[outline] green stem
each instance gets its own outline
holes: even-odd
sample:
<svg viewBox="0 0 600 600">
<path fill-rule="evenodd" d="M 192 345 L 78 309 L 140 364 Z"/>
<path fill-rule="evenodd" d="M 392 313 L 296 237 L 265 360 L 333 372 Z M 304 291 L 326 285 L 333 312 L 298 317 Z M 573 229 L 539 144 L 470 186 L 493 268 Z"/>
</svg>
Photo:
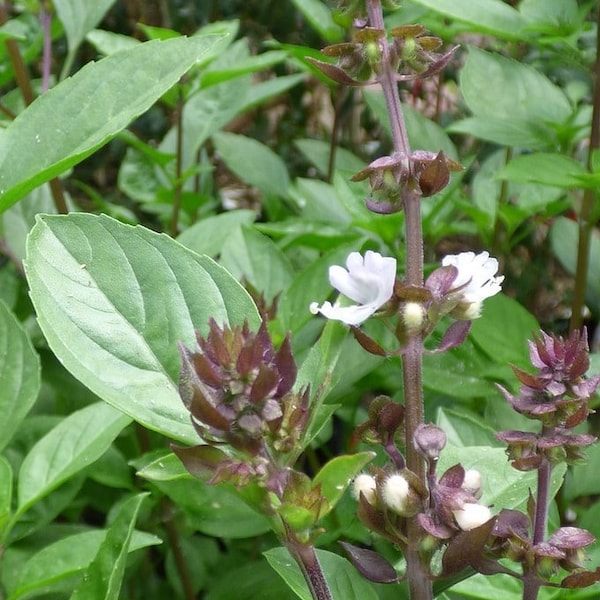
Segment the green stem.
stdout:
<svg viewBox="0 0 600 600">
<path fill-rule="evenodd" d="M 577 259 L 570 325 L 570 331 L 581 329 L 583 322 L 583 315 L 584 309 L 592 231 L 598 216 L 596 209 L 597 193 L 591 189 L 585 189 L 580 212 L 578 219 L 579 232 L 577 255 Z M 592 153 L 600 147 L 600 36 L 597 36 L 596 60 L 591 73 L 593 82 L 593 107 L 588 158 L 588 169 L 592 171 Z M 597 13 L 597 27 L 600 27 L 600 9 Z"/>
<path fill-rule="evenodd" d="M 423 348 L 421 334 L 412 334 L 409 339 L 402 363 L 404 387 L 405 412 L 406 460 L 408 469 L 414 472 L 425 486 L 425 464 L 412 442 L 417 428 L 424 420 L 422 381 L 422 356 Z M 402 192 L 405 216 L 406 262 L 406 281 L 408 285 L 423 286 L 423 246 L 420 195 L 408 185 Z M 382 87 L 391 124 L 394 151 L 406 157 L 407 166 L 410 170 L 409 158 L 411 153 L 394 70 L 390 55 L 390 50 L 386 37 L 382 43 L 381 71 L 379 75 L 379 82 Z M 432 584 L 427 575 L 416 548 L 419 532 L 416 522 L 410 520 L 408 524 L 408 546 L 405 551 L 410 597 L 414 600 L 428 600 L 433 598 Z M 369 0 L 367 5 L 370 24 L 375 29 L 385 30 L 382 8 L 380 0 Z"/>
</svg>

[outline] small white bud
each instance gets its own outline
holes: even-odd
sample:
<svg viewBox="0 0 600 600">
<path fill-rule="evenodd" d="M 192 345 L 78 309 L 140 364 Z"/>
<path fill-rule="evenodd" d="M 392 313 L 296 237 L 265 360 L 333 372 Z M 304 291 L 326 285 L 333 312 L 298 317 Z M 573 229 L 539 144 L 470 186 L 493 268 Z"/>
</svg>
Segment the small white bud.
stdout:
<svg viewBox="0 0 600 600">
<path fill-rule="evenodd" d="M 489 508 L 483 505 L 474 503 L 465 503 L 462 509 L 453 511 L 456 522 L 460 529 L 464 531 L 469 531 L 480 526 L 489 520 L 493 516 Z"/>
<path fill-rule="evenodd" d="M 407 302 L 403 305 L 402 312 L 403 321 L 408 331 L 415 331 L 421 328 L 425 319 L 426 311 L 423 305 L 418 302 Z"/>
<path fill-rule="evenodd" d="M 482 494 L 482 475 L 478 470 L 474 469 L 467 469 L 465 472 L 463 484 L 462 485 L 462 489 L 471 494 L 477 499 L 481 498 Z"/>
<path fill-rule="evenodd" d="M 387 507 L 404 517 L 410 510 L 412 503 L 410 499 L 410 487 L 408 481 L 401 474 L 393 474 L 386 478 L 383 484 L 382 493 L 383 500 Z"/>
<path fill-rule="evenodd" d="M 368 503 L 375 506 L 376 500 L 376 481 L 374 477 L 365 473 L 361 473 L 354 478 L 353 485 L 353 493 L 356 498 L 359 499 L 361 494 L 362 493 Z"/>
<path fill-rule="evenodd" d="M 473 320 L 479 318 L 481 314 L 483 303 L 482 301 L 477 301 L 475 302 L 459 302 L 455 308 L 450 312 L 451 316 L 458 320 Z"/>
</svg>

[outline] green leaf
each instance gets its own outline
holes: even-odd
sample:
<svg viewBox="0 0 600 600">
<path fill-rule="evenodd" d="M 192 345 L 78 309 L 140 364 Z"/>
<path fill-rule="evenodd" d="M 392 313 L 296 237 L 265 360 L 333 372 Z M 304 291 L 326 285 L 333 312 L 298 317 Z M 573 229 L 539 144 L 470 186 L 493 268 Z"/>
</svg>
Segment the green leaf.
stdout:
<svg viewBox="0 0 600 600">
<path fill-rule="evenodd" d="M 527 342 L 533 334 L 537 334 L 540 328 L 535 318 L 521 305 L 516 301 L 503 294 L 499 294 L 484 301 L 483 316 L 473 322 L 469 336 L 483 351 L 497 363 L 505 364 L 510 363 L 526 368 L 530 364 L 528 346 Z"/>
<path fill-rule="evenodd" d="M 0 536 L 2 535 L 4 528 L 10 516 L 12 504 L 13 482 L 13 471 L 9 462 L 2 456 L 0 456 Z"/>
<path fill-rule="evenodd" d="M 505 39 L 514 40 L 524 39 L 521 31 L 527 22 L 515 9 L 500 0 L 478 0 L 474 2 L 463 0 L 411 0 L 416 4 L 423 6 L 448 18 L 467 24 L 471 30 L 498 36 Z"/>
<path fill-rule="evenodd" d="M 252 56 L 237 62 L 226 69 L 218 68 L 212 66 L 206 69 L 201 77 L 201 86 L 205 88 L 221 82 L 237 78 L 244 75 L 251 74 L 264 69 L 267 69 L 281 62 L 287 58 L 287 53 L 283 51 L 269 51 L 256 56 Z"/>
<path fill-rule="evenodd" d="M 286 289 L 291 284 L 293 268 L 288 258 L 271 239 L 249 226 L 243 226 L 229 231 L 225 242 L 222 248 L 220 264 L 225 268 L 237 279 L 247 281 L 254 289 L 263 294 L 267 302 L 271 303 L 275 297 Z"/>
<path fill-rule="evenodd" d="M 321 36 L 325 40 L 329 43 L 333 43 L 342 41 L 344 33 L 343 29 L 334 22 L 331 12 L 320 0 L 291 0 L 299 12 L 300 11 L 308 22 Z"/>
<path fill-rule="evenodd" d="M 178 393 L 180 361 L 177 341 L 193 347 L 195 343 L 195 329 L 207 334 L 209 320 L 213 318 L 219 323 L 241 324 L 246 318 L 254 329 L 260 322 L 258 311 L 247 293 L 226 271 L 209 258 L 196 255 L 165 235 L 159 235 L 140 226 L 131 227 L 104 216 L 73 214 L 66 216 L 41 216 L 29 237 L 26 271 L 39 323 L 53 351 L 71 373 L 101 398 L 147 427 L 179 440 L 196 443 L 198 439 Z"/>
<path fill-rule="evenodd" d="M 511 181 L 532 183 L 536 183 L 565 188 L 579 187 L 581 184 L 577 176 L 586 174 L 586 169 L 581 163 L 565 155 L 539 152 L 532 154 L 521 155 L 514 158 L 499 172 L 498 178 Z"/>
<path fill-rule="evenodd" d="M 558 217 L 554 222 L 550 230 L 550 240 L 553 253 L 568 272 L 574 275 L 576 270 L 579 232 L 578 224 L 565 217 Z M 588 269 L 587 273 L 585 299 L 587 304 L 596 316 L 600 315 L 600 232 L 595 228 L 591 233 Z"/>
<path fill-rule="evenodd" d="M 18 511 L 21 515 L 33 504 L 58 486 L 102 456 L 117 436 L 129 424 L 130 418 L 105 403 L 97 403 L 86 407 L 68 416 L 35 444 L 22 463 L 19 474 L 18 489 Z"/>
<path fill-rule="evenodd" d="M 4 448 L 10 441 L 13 435 L 37 399 L 40 388 L 40 363 L 39 358 L 24 329 L 6 305 L 0 299 L 0 379 L 2 383 L 0 387 L 0 450 Z"/>
<path fill-rule="evenodd" d="M 142 503 L 148 494 L 144 493 L 130 498 L 123 503 L 118 512 L 113 523 L 107 532 L 106 537 L 94 559 L 88 568 L 82 582 L 70 596 L 70 600 L 118 600 L 130 545 L 136 519 Z"/>
<path fill-rule="evenodd" d="M 351 455 L 344 455 L 335 457 L 326 463 L 319 471 L 313 479 L 313 485 L 321 484 L 321 491 L 324 497 L 327 499 L 330 506 L 330 510 L 334 508 L 337 503 L 342 496 L 354 477 L 376 456 L 376 453 L 367 451 Z"/>
<path fill-rule="evenodd" d="M 70 52 L 80 45 L 86 34 L 96 26 L 102 19 L 111 6 L 115 3 L 115 0 L 97 0 L 94 2 L 84 2 L 81 0 L 53 0 L 53 5 L 59 18 L 63 25 L 66 35 Z"/>
<path fill-rule="evenodd" d="M 210 536 L 234 539 L 252 537 L 263 534 L 271 529 L 271 524 L 267 518 L 249 506 L 241 497 L 237 490 L 229 488 L 223 485 L 211 485 L 194 478 L 181 478 L 167 481 L 160 481 L 154 480 L 154 485 L 175 502 L 178 509 L 184 512 L 190 525 L 198 531 Z"/>
<path fill-rule="evenodd" d="M 464 66 L 461 71 L 460 85 L 464 100 L 471 111 L 479 117 L 503 119 L 507 122 L 515 120 L 562 123 L 573 113 L 568 98 L 560 88 L 552 83 L 547 77 L 529 65 L 475 48 L 471 46 Z"/>
<path fill-rule="evenodd" d="M 205 254 L 214 258 L 222 253 L 223 246 L 227 243 L 228 237 L 223 235 L 223 232 L 231 233 L 243 225 L 251 225 L 258 215 L 252 210 L 239 209 L 204 218 L 199 221 L 181 233 L 177 238 L 180 243 L 198 254 Z"/>
<path fill-rule="evenodd" d="M 495 439 L 495 430 L 484 422 L 481 418 L 472 413 L 460 411 L 442 407 L 438 411 L 436 421 L 437 425 L 445 432 L 449 443 L 456 446 L 501 446 L 503 443 Z"/>
<path fill-rule="evenodd" d="M 319 171 L 321 175 L 328 176 L 328 171 L 330 156 L 332 149 L 331 144 L 322 140 L 310 139 L 299 139 L 294 141 L 294 145 L 302 152 L 306 159 L 310 161 Z M 335 169 L 340 169 L 353 174 L 362 170 L 365 166 L 364 161 L 351 152 L 341 147 L 335 148 Z"/>
<path fill-rule="evenodd" d="M 38 98 L 0 133 L 0 211 L 4 210 L 32 189 L 65 171 L 85 158 L 106 143 L 135 118 L 152 106 L 192 66 L 222 38 L 218 36 L 205 36 L 144 43 L 132 48 L 115 53 L 97 62 L 89 63 L 78 72 Z"/>
<path fill-rule="evenodd" d="M 483 495 L 481 499 L 481 503 L 492 506 L 496 514 L 501 508 L 525 510 L 530 490 L 536 490 L 537 475 L 535 471 L 523 472 L 515 469 L 509 464 L 504 447 L 493 448 L 488 446 L 469 446 L 459 447 L 448 444 L 441 455 L 437 471 L 441 476 L 445 470 L 458 463 L 466 469 L 476 469 L 482 474 L 483 486 Z M 553 470 L 551 480 L 551 499 L 555 495 L 562 484 L 567 465 L 559 465 Z"/>
<path fill-rule="evenodd" d="M 10 596 L 8 600 L 22 600 L 49 593 L 53 591 L 72 589 L 77 581 L 76 576 L 81 574 L 90 564 L 98 552 L 107 535 L 107 530 L 92 530 L 68 536 L 45 547 L 30 558 L 24 566 L 20 574 L 18 586 Z M 130 552 L 153 545 L 157 545 L 162 543 L 158 537 L 148 533 L 137 531 L 133 531 L 128 551 Z"/>
<path fill-rule="evenodd" d="M 86 34 L 86 39 L 96 50 L 100 54 L 107 56 L 116 52 L 134 47 L 139 45 L 140 41 L 130 36 L 99 29 L 93 29 Z"/>
<path fill-rule="evenodd" d="M 282 159 L 264 144 L 245 136 L 226 132 L 214 133 L 212 138 L 216 148 L 225 163 L 230 170 L 248 184 L 255 186 L 266 195 L 284 197 L 286 196 L 290 182 L 286 166 Z"/>
<path fill-rule="evenodd" d="M 328 551 L 317 549 L 316 554 L 334 600 L 377 600 L 378 596 L 371 584 L 361 576 L 351 564 L 345 558 Z M 271 566 L 286 582 L 291 589 L 303 600 L 311 600 L 312 596 L 297 564 L 292 558 L 286 548 L 278 547 L 267 551 L 263 553 Z"/>
<path fill-rule="evenodd" d="M 597 466 L 600 459 L 600 444 L 597 443 L 584 449 L 586 459 L 584 463 L 575 465 L 569 469 L 565 487 L 565 501 L 570 502 L 578 497 L 587 496 L 598 496 L 600 493 L 600 482 L 597 476 Z"/>
<path fill-rule="evenodd" d="M 140 467 L 136 464 L 138 470 L 136 474 L 140 477 L 150 481 L 170 481 L 175 479 L 188 478 L 192 477 L 184 466 L 181 461 L 174 453 L 170 452 L 165 454 L 162 450 L 159 456 L 153 459 L 146 464 Z"/>
</svg>

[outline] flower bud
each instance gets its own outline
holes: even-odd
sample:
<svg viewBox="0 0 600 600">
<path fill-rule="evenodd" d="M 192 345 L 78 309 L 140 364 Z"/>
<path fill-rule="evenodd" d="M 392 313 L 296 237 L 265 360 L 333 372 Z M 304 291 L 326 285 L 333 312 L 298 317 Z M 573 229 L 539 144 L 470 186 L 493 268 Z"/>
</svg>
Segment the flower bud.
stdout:
<svg viewBox="0 0 600 600">
<path fill-rule="evenodd" d="M 381 494 L 385 505 L 391 510 L 401 516 L 406 517 L 413 516 L 419 511 L 420 505 L 419 498 L 415 491 L 411 489 L 409 482 L 403 475 L 397 473 L 391 475 L 384 480 Z"/>
<path fill-rule="evenodd" d="M 462 486 L 461 485 L 462 489 L 474 496 L 477 499 L 481 498 L 482 494 L 482 478 L 481 474 L 478 470 L 474 469 L 467 469 L 464 474 L 464 478 Z"/>
<path fill-rule="evenodd" d="M 361 473 L 354 478 L 353 485 L 353 494 L 359 500 L 362 493 L 365 499 L 370 505 L 375 506 L 377 497 L 376 494 L 376 481 L 374 477 L 365 473 Z"/>
<path fill-rule="evenodd" d="M 412 331 L 417 331 L 422 328 L 426 315 L 426 310 L 422 303 L 416 302 L 409 302 L 404 303 L 402 307 L 402 318 L 407 330 Z"/>
<path fill-rule="evenodd" d="M 414 438 L 414 443 L 417 450 L 422 455 L 428 460 L 438 461 L 441 450 L 445 447 L 447 439 L 446 435 L 442 429 L 432 424 L 422 424 L 417 427 Z"/>
<path fill-rule="evenodd" d="M 465 503 L 462 509 L 452 511 L 457 524 L 460 529 L 464 531 L 469 531 L 482 525 L 492 517 L 492 513 L 488 507 L 480 504 L 472 503 Z"/>
</svg>

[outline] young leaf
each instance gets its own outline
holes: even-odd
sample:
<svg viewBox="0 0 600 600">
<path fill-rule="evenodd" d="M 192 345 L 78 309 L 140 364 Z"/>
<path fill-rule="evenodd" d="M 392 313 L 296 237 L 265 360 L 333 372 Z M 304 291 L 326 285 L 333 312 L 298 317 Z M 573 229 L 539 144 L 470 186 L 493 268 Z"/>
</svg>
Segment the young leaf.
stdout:
<svg viewBox="0 0 600 600">
<path fill-rule="evenodd" d="M 313 483 L 315 485 L 321 484 L 321 491 L 323 495 L 327 499 L 331 509 L 333 509 L 354 477 L 360 472 L 362 468 L 372 460 L 377 455 L 373 452 L 362 452 L 355 454 L 338 456 L 327 462 L 321 469 L 314 478 Z"/>
<path fill-rule="evenodd" d="M 206 334 L 210 317 L 221 323 L 241 324 L 247 318 L 251 327 L 257 327 L 260 321 L 255 305 L 240 284 L 208 257 L 199 257 L 168 237 L 154 233 L 142 227 L 127 226 L 105 216 L 72 214 L 67 216 L 47 216 L 39 218 L 29 237 L 26 270 L 39 323 L 52 349 L 71 373 L 100 397 L 147 427 L 179 440 L 197 444 L 198 439 L 178 393 L 180 360 L 176 342 L 195 347 L 195 328 Z"/>
<path fill-rule="evenodd" d="M 36 400 L 40 389 L 40 365 L 39 358 L 32 345 L 24 329 L 4 303 L 0 299 L 0 380 L 2 384 L 0 388 L 0 450 L 6 446 Z"/>
<path fill-rule="evenodd" d="M 131 421 L 128 417 L 105 403 L 97 403 L 86 407 L 70 415 L 62 421 L 37 443 L 26 456 L 20 468 L 18 486 L 18 511 L 21 515 L 34 503 L 100 457 L 108 448 L 117 436 Z"/>
<path fill-rule="evenodd" d="M 220 36 L 195 37 L 149 42 L 113 54 L 97 62 L 89 63 L 74 75 L 39 97 L 4 130 L 0 138 L 0 211 L 5 210 L 32 189 L 58 175 L 82 160 L 106 143 L 135 118 L 152 106 L 191 67 L 220 40 Z"/>
<path fill-rule="evenodd" d="M 93 561 L 89 566 L 82 582 L 71 596 L 69 600 L 118 600 L 133 530 L 142 501 L 149 494 L 140 494 L 130 498 L 121 506 L 113 523 L 109 529 L 101 546 Z"/>
</svg>

